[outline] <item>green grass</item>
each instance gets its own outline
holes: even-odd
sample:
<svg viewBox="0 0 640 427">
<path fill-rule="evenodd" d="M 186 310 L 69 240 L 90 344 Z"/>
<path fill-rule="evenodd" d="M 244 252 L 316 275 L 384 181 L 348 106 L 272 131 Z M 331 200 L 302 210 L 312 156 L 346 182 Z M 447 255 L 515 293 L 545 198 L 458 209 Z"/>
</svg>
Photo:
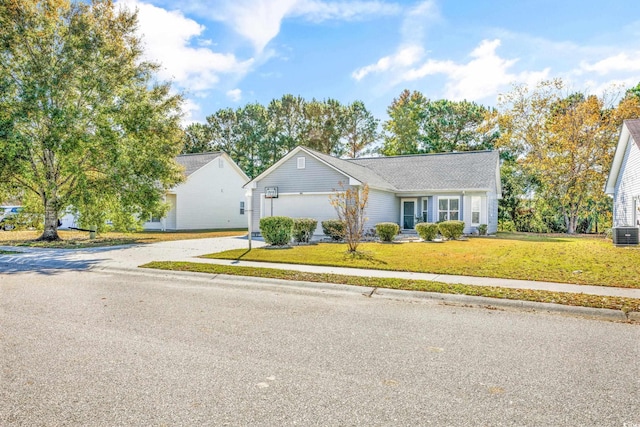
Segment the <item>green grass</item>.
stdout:
<svg viewBox="0 0 640 427">
<path fill-rule="evenodd" d="M 241 236 L 247 233 L 247 229 L 226 229 L 222 230 L 181 231 L 173 232 L 147 231 L 127 233 L 113 232 L 100 233 L 95 239 L 89 239 L 89 233 L 85 232 L 61 230 L 57 231 L 61 240 L 52 242 L 35 241 L 43 232 L 34 230 L 20 230 L 0 232 L 0 245 L 11 246 L 23 246 L 53 248 L 72 249 L 137 244 L 158 243 L 156 242 L 195 239 L 217 237 Z"/>
<path fill-rule="evenodd" d="M 420 280 L 352 276 L 333 274 L 322 274 L 266 268 L 260 268 L 185 262 L 151 262 L 140 267 L 167 270 L 197 272 L 203 273 L 258 277 L 285 280 L 342 284 L 369 287 L 431 292 L 449 294 L 454 294 L 558 304 L 564 305 L 621 310 L 625 312 L 640 312 L 640 299 L 630 298 L 601 296 L 547 291 L 453 284 Z"/>
<path fill-rule="evenodd" d="M 16 251 L 1 250 L 0 251 L 0 255 L 17 254 L 21 253 Z"/>
<path fill-rule="evenodd" d="M 360 253 L 354 256 L 346 252 L 346 244 L 323 243 L 315 245 L 299 246 L 281 250 L 261 248 L 250 250 L 234 250 L 203 256 L 209 258 L 332 266 L 376 269 L 487 277 L 506 278 L 632 288 L 640 288 L 640 247 L 615 247 L 610 240 L 593 237 L 546 236 L 517 234 L 508 234 L 493 238 L 471 238 L 467 241 L 450 241 L 443 243 L 412 242 L 397 244 L 364 243 L 359 246 Z"/>
</svg>

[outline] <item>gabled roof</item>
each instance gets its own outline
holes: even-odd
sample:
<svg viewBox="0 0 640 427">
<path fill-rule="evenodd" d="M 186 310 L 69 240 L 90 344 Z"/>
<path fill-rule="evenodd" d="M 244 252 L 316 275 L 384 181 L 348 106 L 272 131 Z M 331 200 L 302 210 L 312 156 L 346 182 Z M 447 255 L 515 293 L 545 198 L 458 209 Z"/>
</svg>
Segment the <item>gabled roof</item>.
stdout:
<svg viewBox="0 0 640 427">
<path fill-rule="evenodd" d="M 176 161 L 185 168 L 185 176 L 187 177 L 215 159 L 219 157 L 224 154 L 221 152 L 210 152 L 208 153 L 202 153 L 188 154 L 180 155 L 176 157 Z"/>
<path fill-rule="evenodd" d="M 500 196 L 501 192 L 499 170 L 499 155 L 497 151 L 480 151 L 402 156 L 347 159 L 341 159 L 300 146 L 293 150 L 251 182 L 258 182 L 286 161 L 301 151 L 305 152 L 351 179 L 361 183 L 367 183 L 370 187 L 399 193 L 421 191 L 456 191 L 471 190 L 496 191 Z"/>
<path fill-rule="evenodd" d="M 628 143 L 635 143 L 640 150 L 640 119 L 629 119 L 624 121 L 621 130 L 613 161 L 604 190 L 606 194 L 614 195 L 615 191 L 615 187 L 618 180 Z"/>
</svg>

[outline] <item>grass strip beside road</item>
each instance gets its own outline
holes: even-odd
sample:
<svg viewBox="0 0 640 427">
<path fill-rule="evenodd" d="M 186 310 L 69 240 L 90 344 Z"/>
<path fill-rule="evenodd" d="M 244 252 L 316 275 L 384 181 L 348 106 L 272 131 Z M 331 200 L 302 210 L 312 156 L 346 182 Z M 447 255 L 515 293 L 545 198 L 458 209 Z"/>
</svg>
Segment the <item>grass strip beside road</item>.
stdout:
<svg viewBox="0 0 640 427">
<path fill-rule="evenodd" d="M 618 310 L 626 312 L 640 312 L 640 299 L 619 297 L 614 297 L 535 290 L 503 288 L 499 287 L 465 285 L 419 280 L 353 276 L 323 273 L 312 273 L 278 269 L 222 265 L 187 262 L 152 262 L 139 267 L 166 270 L 267 278 L 295 281 L 329 283 L 369 287 L 430 292 L 448 294 L 453 294 L 526 301 Z"/>
</svg>

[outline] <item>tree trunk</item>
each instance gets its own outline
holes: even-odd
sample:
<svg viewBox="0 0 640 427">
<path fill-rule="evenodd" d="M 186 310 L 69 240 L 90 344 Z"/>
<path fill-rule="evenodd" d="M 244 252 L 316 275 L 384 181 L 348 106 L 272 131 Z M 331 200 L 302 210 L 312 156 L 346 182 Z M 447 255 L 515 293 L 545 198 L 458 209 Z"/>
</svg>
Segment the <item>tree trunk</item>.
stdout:
<svg viewBox="0 0 640 427">
<path fill-rule="evenodd" d="M 61 240 L 57 232 L 58 224 L 58 211 L 53 200 L 46 199 L 44 204 L 45 206 L 44 225 L 44 229 L 42 235 L 37 239 L 44 241 L 52 241 Z"/>
</svg>

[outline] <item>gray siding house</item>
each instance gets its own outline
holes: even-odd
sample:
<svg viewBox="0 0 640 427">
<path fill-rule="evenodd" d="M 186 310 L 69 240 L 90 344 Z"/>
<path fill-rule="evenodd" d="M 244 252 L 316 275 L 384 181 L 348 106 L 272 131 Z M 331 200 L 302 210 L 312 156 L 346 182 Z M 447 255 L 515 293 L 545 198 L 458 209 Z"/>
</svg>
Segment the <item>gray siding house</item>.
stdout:
<svg viewBox="0 0 640 427">
<path fill-rule="evenodd" d="M 497 232 L 497 212 L 501 191 L 498 151 L 486 151 L 349 159 L 339 159 L 304 147 L 298 146 L 260 175 L 245 185 L 252 209 L 251 229 L 255 232 L 259 230 L 259 219 L 266 216 L 286 216 L 296 218 L 313 218 L 319 221 L 316 235 L 322 235 L 320 224 L 323 220 L 338 218 L 335 209 L 330 205 L 329 197 L 341 188 L 360 187 L 367 184 L 370 190 L 366 215 L 368 219 L 366 228 L 373 228 L 378 222 L 395 222 L 405 231 L 414 229 L 416 222 L 437 222 L 445 220 L 461 220 L 465 222 L 465 233 L 472 233 L 480 224 L 487 224 L 489 233 Z"/>
<path fill-rule="evenodd" d="M 613 196 L 613 227 L 640 226 L 640 119 L 624 120 L 612 165 L 605 188 L 605 193 Z"/>
</svg>

